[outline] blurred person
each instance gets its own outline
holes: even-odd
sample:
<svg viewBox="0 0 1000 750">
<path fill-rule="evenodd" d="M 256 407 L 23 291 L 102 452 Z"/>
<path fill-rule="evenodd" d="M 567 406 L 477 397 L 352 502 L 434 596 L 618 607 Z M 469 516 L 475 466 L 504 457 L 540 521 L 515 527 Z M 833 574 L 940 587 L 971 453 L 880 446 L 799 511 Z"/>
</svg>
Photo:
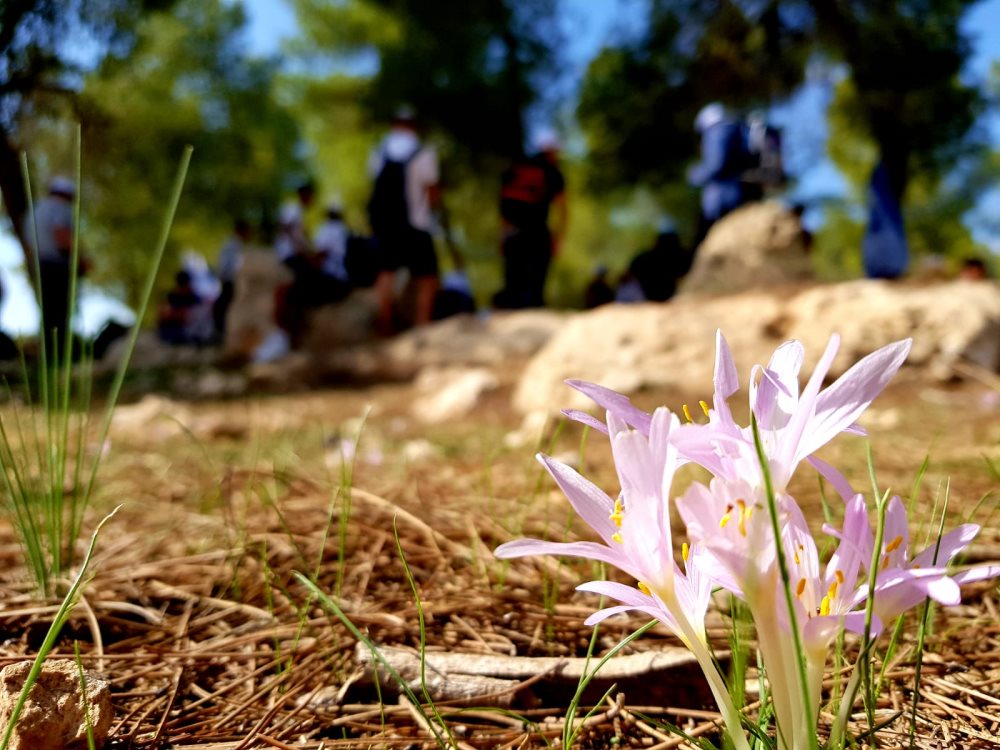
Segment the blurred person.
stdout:
<svg viewBox="0 0 1000 750">
<path fill-rule="evenodd" d="M 313 239 L 313 244 L 317 257 L 318 267 L 322 275 L 331 282 L 331 288 L 338 285 L 344 287 L 344 295 L 349 285 L 349 277 L 347 267 L 347 255 L 350 232 L 343 218 L 343 206 L 339 198 L 328 202 L 323 223 L 319 226 Z"/>
<path fill-rule="evenodd" d="M 194 330 L 197 320 L 197 311 L 203 300 L 196 292 L 192 284 L 191 276 L 185 269 L 176 273 L 174 286 L 167 292 L 165 304 L 160 307 L 158 319 L 158 335 L 163 342 L 173 345 L 198 343 Z"/>
<path fill-rule="evenodd" d="M 315 196 L 315 186 L 310 180 L 299 185 L 296 191 L 296 199 L 286 201 L 280 209 L 278 227 L 275 237 L 274 248 L 280 262 L 287 266 L 296 275 L 303 272 L 308 273 L 311 266 L 312 247 L 305 228 L 305 213 L 313 204 Z"/>
<path fill-rule="evenodd" d="M 720 103 L 714 102 L 700 109 L 695 121 L 695 128 L 701 139 L 701 160 L 688 171 L 688 179 L 691 184 L 701 188 L 701 208 L 697 232 L 692 247 L 696 250 L 714 223 L 747 201 L 742 177 L 748 163 L 747 150 L 742 126 Z"/>
<path fill-rule="evenodd" d="M 868 278 L 883 279 L 897 279 L 906 272 L 909 261 L 908 248 L 900 205 L 892 189 L 888 171 L 881 161 L 873 172 L 868 190 L 869 208 L 869 220 L 862 242 L 862 256 L 865 273 Z"/>
<path fill-rule="evenodd" d="M 608 279 L 609 269 L 604 264 L 600 264 L 595 267 L 593 275 L 584 292 L 584 309 L 592 309 L 615 301 L 616 292 Z"/>
<path fill-rule="evenodd" d="M 501 176 L 500 208 L 502 231 L 501 249 L 504 263 L 504 287 L 494 296 L 494 305 L 499 308 L 513 309 L 544 306 L 544 288 L 552 258 L 558 254 L 568 225 L 568 209 L 565 192 L 565 179 L 559 168 L 560 140 L 553 129 L 545 129 L 537 135 L 534 143 L 535 155 L 515 161 Z"/>
<path fill-rule="evenodd" d="M 53 332 L 61 343 L 62 333 L 67 327 L 70 315 L 69 300 L 73 235 L 73 201 L 75 194 L 75 183 L 68 178 L 57 176 L 50 181 L 48 195 L 35 206 L 33 217 L 29 216 L 27 222 L 28 234 L 38 261 L 41 316 L 41 330 L 48 343 Z M 82 276 L 87 269 L 82 257 L 76 272 Z"/>
<path fill-rule="evenodd" d="M 645 301 L 660 302 L 666 301 L 675 295 L 679 281 L 685 276 L 690 269 L 692 257 L 683 247 L 673 221 L 665 218 L 661 223 L 657 236 L 652 247 L 636 255 L 631 262 L 628 271 L 628 276 L 636 282 Z"/>
<path fill-rule="evenodd" d="M 411 109 L 404 107 L 397 110 L 389 131 L 370 158 L 369 171 L 373 181 L 373 191 L 367 207 L 372 231 L 378 244 L 379 268 L 375 286 L 379 301 L 378 328 L 383 335 L 390 335 L 395 329 L 394 313 L 396 300 L 395 284 L 398 269 L 407 268 L 416 290 L 414 325 L 421 326 L 432 320 L 434 300 L 438 289 L 438 263 L 432 234 L 435 227 L 434 212 L 440 204 L 439 165 L 436 150 L 422 142 L 416 115 Z"/>
<path fill-rule="evenodd" d="M 278 328 L 270 333 L 262 347 L 284 354 L 295 344 L 302 333 L 306 307 L 314 295 L 313 289 L 316 284 L 317 255 L 309 239 L 305 224 L 305 214 L 315 201 L 315 185 L 308 180 L 298 185 L 295 198 L 285 202 L 279 212 L 278 227 L 274 241 L 274 249 L 278 259 L 292 274 L 292 283 L 281 285 L 275 292 L 275 321 Z"/>
<path fill-rule="evenodd" d="M 471 283 L 464 268 L 456 268 L 444 274 L 439 291 L 435 297 L 433 315 L 433 320 L 441 320 L 460 314 L 475 314 L 476 308 Z"/>
<path fill-rule="evenodd" d="M 958 274 L 958 279 L 973 281 L 980 281 L 989 279 L 988 269 L 985 262 L 982 258 L 974 257 L 968 257 L 963 261 Z"/>
<path fill-rule="evenodd" d="M 213 305 L 213 319 L 215 336 L 220 342 L 225 338 L 226 319 L 234 296 L 236 275 L 242 264 L 245 248 L 251 237 L 251 228 L 249 222 L 240 218 L 234 221 L 232 232 L 220 249 L 216 271 L 216 275 L 220 283 L 219 293 Z"/>
</svg>

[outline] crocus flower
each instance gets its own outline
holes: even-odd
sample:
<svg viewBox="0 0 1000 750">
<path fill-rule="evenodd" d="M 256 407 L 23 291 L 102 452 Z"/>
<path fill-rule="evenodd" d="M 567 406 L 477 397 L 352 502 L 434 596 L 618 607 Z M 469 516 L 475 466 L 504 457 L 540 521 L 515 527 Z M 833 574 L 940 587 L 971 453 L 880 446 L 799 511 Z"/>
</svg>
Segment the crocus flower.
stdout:
<svg viewBox="0 0 1000 750">
<path fill-rule="evenodd" d="M 882 549 L 880 553 L 875 585 L 874 612 L 887 621 L 894 618 L 928 598 L 947 606 L 959 604 L 961 600 L 960 585 L 1000 576 L 1000 566 L 992 565 L 977 566 L 951 575 L 948 570 L 950 563 L 978 534 L 980 527 L 975 524 L 964 524 L 943 535 L 911 559 L 906 508 L 898 496 L 892 496 L 886 509 Z M 873 543 L 870 533 L 861 551 L 866 565 L 871 564 Z M 857 594 L 862 599 L 867 596 L 866 585 Z"/>
<path fill-rule="evenodd" d="M 688 551 L 683 572 L 674 559 L 670 519 L 670 489 L 679 458 L 670 436 L 679 428 L 678 418 L 663 407 L 650 417 L 645 434 L 633 429 L 614 413 L 608 411 L 607 426 L 621 490 L 615 501 L 572 469 L 546 456 L 538 456 L 581 517 L 602 541 L 562 543 L 530 539 L 516 540 L 502 545 L 494 552 L 500 559 L 539 554 L 550 554 L 583 557 L 611 564 L 637 580 L 637 587 L 606 581 L 591 581 L 580 586 L 579 590 L 602 594 L 619 602 L 592 615 L 586 622 L 593 624 L 623 611 L 636 609 L 659 619 L 679 637 L 698 659 L 725 719 L 731 737 L 741 750 L 748 748 L 738 715 L 706 643 L 704 620 L 711 592 L 709 578 L 704 574 L 701 548 Z"/>
<path fill-rule="evenodd" d="M 811 455 L 841 432 L 864 434 L 855 421 L 889 382 L 907 356 L 912 342 L 908 339 L 889 344 L 864 357 L 826 389 L 821 387 L 839 347 L 839 336 L 833 335 L 805 387 L 799 391 L 798 378 L 804 358 L 804 349 L 799 341 L 788 341 L 777 348 L 766 367 L 754 367 L 749 385 L 751 409 L 757 420 L 775 491 L 781 494 L 800 462 L 807 459 L 848 500 L 852 494 L 839 472 Z M 717 332 L 713 404 L 701 403 L 709 421 L 708 425 L 683 425 L 673 437 L 681 458 L 698 463 L 719 477 L 732 481 L 741 479 L 762 484 L 762 476 L 751 429 L 736 424 L 727 401 L 739 388 L 739 380 L 728 344 L 721 331 Z M 633 405 L 626 396 L 584 381 L 566 381 L 598 404 L 641 432 L 648 433 L 650 416 Z M 569 411 L 566 415 L 595 427 L 596 420 L 579 411 Z"/>
</svg>

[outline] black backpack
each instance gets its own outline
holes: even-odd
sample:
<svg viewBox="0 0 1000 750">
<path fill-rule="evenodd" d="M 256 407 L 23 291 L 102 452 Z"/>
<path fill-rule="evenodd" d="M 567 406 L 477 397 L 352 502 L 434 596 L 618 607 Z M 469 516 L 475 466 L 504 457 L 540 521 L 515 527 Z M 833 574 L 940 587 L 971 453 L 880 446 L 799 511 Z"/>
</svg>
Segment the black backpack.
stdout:
<svg viewBox="0 0 1000 750">
<path fill-rule="evenodd" d="M 376 236 L 383 236 L 400 233 L 410 228 L 408 204 L 406 190 L 406 171 L 409 164 L 420 151 L 419 147 L 406 159 L 402 161 L 391 160 L 383 152 L 383 165 L 376 178 L 372 194 L 367 207 L 371 229 Z"/>
</svg>

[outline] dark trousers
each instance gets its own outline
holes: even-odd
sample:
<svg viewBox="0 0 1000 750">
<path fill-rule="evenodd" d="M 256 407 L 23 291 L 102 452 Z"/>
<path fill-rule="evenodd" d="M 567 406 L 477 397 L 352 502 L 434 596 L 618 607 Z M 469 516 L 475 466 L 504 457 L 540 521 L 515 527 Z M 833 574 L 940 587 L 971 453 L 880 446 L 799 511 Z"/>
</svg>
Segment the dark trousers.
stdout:
<svg viewBox="0 0 1000 750">
<path fill-rule="evenodd" d="M 55 340 L 61 352 L 65 333 L 68 327 L 70 274 L 69 264 L 61 261 L 40 261 L 41 325 L 40 332 L 44 339 L 46 346 L 50 348 Z"/>
<path fill-rule="evenodd" d="M 544 306 L 544 289 L 552 255 L 552 243 L 550 231 L 544 229 L 516 230 L 505 237 L 502 248 L 504 263 L 504 287 L 494 298 L 494 305 L 499 308 L 516 309 Z"/>
</svg>

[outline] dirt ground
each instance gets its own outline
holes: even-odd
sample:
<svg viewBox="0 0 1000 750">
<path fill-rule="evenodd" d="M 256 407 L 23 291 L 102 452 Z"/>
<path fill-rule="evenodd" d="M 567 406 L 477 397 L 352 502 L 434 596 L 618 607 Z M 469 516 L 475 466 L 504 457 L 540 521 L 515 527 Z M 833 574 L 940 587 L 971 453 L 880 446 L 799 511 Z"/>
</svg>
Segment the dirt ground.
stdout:
<svg viewBox="0 0 1000 750">
<path fill-rule="evenodd" d="M 582 623 L 597 603 L 573 588 L 598 573 L 590 563 L 532 559 L 501 563 L 490 554 L 497 544 L 522 535 L 586 539 L 587 533 L 532 456 L 538 448 L 583 466 L 583 472 L 611 493 L 616 489 L 606 439 L 559 420 L 550 421 L 541 442 L 516 440 L 521 417 L 510 412 L 508 387 L 490 394 L 471 417 L 446 425 L 422 426 L 408 413 L 413 391 L 398 384 L 221 402 L 163 403 L 159 412 L 127 404 L 113 429 L 89 522 L 117 503 L 125 504 L 100 541 L 93 579 L 59 646 L 65 656 L 79 640 L 86 665 L 110 680 L 116 714 L 109 746 L 229 748 L 432 747 L 432 732 L 391 681 L 374 686 L 355 637 L 294 578 L 296 570 L 312 578 L 375 645 L 420 648 L 422 613 L 427 652 L 498 657 L 584 657 L 593 631 Z M 918 491 L 916 524 L 927 530 L 933 509 L 948 496 L 950 526 L 971 518 L 985 527 L 967 560 L 999 559 L 1000 392 L 986 383 L 929 384 L 904 372 L 865 416 L 881 484 L 908 498 L 924 457 L 930 464 Z M 1000 747 L 1000 628 L 992 583 L 967 588 L 965 604 L 934 616 L 917 716 L 919 748 Z M 577 736 L 578 747 L 672 747 L 680 743 L 656 722 L 665 719 L 711 738 L 715 727 L 701 679 L 684 665 L 665 673 L 631 675 L 602 702 L 603 682 L 583 700 L 598 707 Z M 459 747 L 533 748 L 557 745 L 576 683 L 554 670 L 485 700 L 435 701 Z M 0 581 L 0 666 L 37 650 L 54 609 L 34 596 L 10 528 L 0 528 L 0 549 L 6 562 Z M 890 667 L 878 717 L 893 720 L 878 734 L 883 748 L 907 744 L 916 627 L 909 627 Z M 870 488 L 863 439 L 843 435 L 822 457 L 842 467 L 856 487 Z M 809 470 L 801 470 L 791 489 L 818 524 L 822 521 L 819 484 Z M 600 627 L 595 652 L 604 653 L 644 621 L 620 616 Z M 675 408 L 709 394 L 641 393 L 634 400 L 644 408 L 663 403 Z M 640 653 L 678 645 L 658 626 L 623 652 Z M 720 650 L 727 649 L 721 613 L 708 623 Z M 343 463 L 361 429 L 353 462 Z M 351 492 L 342 484 L 352 463 Z"/>
</svg>

